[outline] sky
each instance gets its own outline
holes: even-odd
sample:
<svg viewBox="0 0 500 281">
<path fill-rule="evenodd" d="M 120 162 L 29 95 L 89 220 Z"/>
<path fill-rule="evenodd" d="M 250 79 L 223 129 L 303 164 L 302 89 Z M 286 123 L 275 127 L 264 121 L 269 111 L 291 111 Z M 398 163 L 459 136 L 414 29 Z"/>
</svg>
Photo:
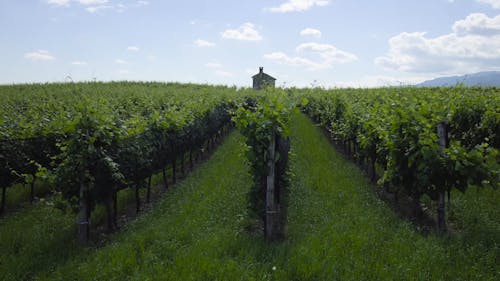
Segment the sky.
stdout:
<svg viewBox="0 0 500 281">
<path fill-rule="evenodd" d="M 260 66 L 264 67 L 264 71 L 277 79 L 276 84 L 283 87 L 373 87 L 410 84 L 437 77 L 500 69 L 500 0 L 195 0 L 146 0 L 0 0 L 0 84 L 44 82 L 97 81 L 125 80 L 140 81 L 184 82 L 233 85 L 243 87 L 252 86 L 251 76 L 257 73 Z"/>
</svg>

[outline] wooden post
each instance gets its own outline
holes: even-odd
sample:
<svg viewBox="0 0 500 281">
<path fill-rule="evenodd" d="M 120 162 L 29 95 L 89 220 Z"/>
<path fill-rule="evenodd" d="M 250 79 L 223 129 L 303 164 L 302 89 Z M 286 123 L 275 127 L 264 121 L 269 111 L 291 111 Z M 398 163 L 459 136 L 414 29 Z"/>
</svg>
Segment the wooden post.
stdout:
<svg viewBox="0 0 500 281">
<path fill-rule="evenodd" d="M 90 188 L 88 188 L 86 192 L 87 195 L 86 196 L 87 216 L 89 223 L 90 225 L 90 221 L 92 209 L 92 204 L 94 203 L 91 196 L 90 195 Z M 89 229 L 90 231 L 90 228 Z"/>
<path fill-rule="evenodd" d="M 176 164 L 177 160 L 175 155 L 174 154 L 172 161 L 172 179 L 174 185 L 176 182 Z"/>
<path fill-rule="evenodd" d="M 2 188 L 2 194 L 0 210 L 0 214 L 3 214 L 4 210 L 5 211 L 6 195 L 6 187 L 7 189 L 6 185 L 3 185 Z"/>
<path fill-rule="evenodd" d="M 31 184 L 30 182 L 30 203 L 33 203 L 34 201 L 34 196 L 35 198 L 34 192 L 35 180 L 36 182 L 36 177 L 34 174 L 33 177 Z"/>
<path fill-rule="evenodd" d="M 447 228 L 446 224 L 445 197 L 445 190 L 440 190 L 438 194 L 438 205 L 437 210 L 438 220 L 437 222 L 439 230 L 445 232 Z M 440 154 L 445 158 L 445 148 L 447 148 L 449 144 L 448 139 L 448 127 L 446 122 L 442 121 L 438 123 L 437 131 L 439 139 L 439 146 Z"/>
<path fill-rule="evenodd" d="M 89 209 L 88 202 L 88 192 L 87 185 L 83 183 L 80 183 L 80 194 L 79 202 L 80 208 L 79 212 L 78 225 L 79 243 L 82 245 L 87 245 L 89 238 L 89 227 L 90 223 L 88 213 Z"/>
<path fill-rule="evenodd" d="M 168 189 L 168 180 L 166 176 L 166 167 L 163 167 L 162 172 L 164 184 L 165 189 Z"/>
<path fill-rule="evenodd" d="M 266 184 L 266 238 L 268 242 L 274 240 L 276 227 L 276 220 L 277 216 L 275 200 L 275 153 L 276 145 L 274 131 L 268 148 L 268 153 L 269 157 L 267 162 L 268 168 L 268 174 Z"/>
<path fill-rule="evenodd" d="M 113 204 L 113 194 L 111 193 L 106 193 L 105 198 L 105 206 L 107 218 L 107 230 L 108 232 L 112 232 L 115 228 L 114 227 L 114 223 Z"/>
<path fill-rule="evenodd" d="M 352 158 L 354 161 L 355 163 L 356 159 L 356 147 L 355 142 L 353 139 L 351 142 L 351 150 Z"/>
<path fill-rule="evenodd" d="M 148 204 L 149 203 L 150 203 L 151 188 L 151 184 L 152 176 L 151 174 L 148 179 L 147 194 L 146 200 Z"/>
<path fill-rule="evenodd" d="M 137 183 L 135 185 L 135 191 L 136 207 L 136 213 L 137 215 L 140 211 L 140 198 L 139 189 L 140 185 L 141 184 Z"/>
<path fill-rule="evenodd" d="M 194 165 L 193 164 L 193 150 L 191 149 L 190 148 L 189 155 L 190 169 L 192 170 Z"/>
<path fill-rule="evenodd" d="M 113 224 L 115 229 L 118 229 L 118 219 L 117 221 L 118 213 L 118 204 L 117 195 L 118 189 L 115 188 L 113 191 L 113 199 L 112 197 L 113 203 Z"/>
<path fill-rule="evenodd" d="M 184 164 L 185 156 L 184 150 L 181 154 L 181 169 L 182 177 L 185 177 L 185 168 Z"/>
<path fill-rule="evenodd" d="M 375 166 L 376 160 L 370 158 L 369 163 L 370 161 L 370 169 L 371 181 L 374 182 L 375 182 L 376 178 L 376 170 Z"/>
<path fill-rule="evenodd" d="M 449 188 L 447 191 L 448 204 L 447 207 L 448 212 L 451 212 L 451 192 Z"/>
</svg>

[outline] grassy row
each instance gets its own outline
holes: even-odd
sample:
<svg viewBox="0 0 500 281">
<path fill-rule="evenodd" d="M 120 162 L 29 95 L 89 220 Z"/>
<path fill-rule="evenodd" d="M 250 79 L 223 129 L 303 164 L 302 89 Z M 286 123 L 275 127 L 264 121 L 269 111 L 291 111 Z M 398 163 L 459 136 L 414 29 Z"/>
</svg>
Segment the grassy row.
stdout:
<svg viewBox="0 0 500 281">
<path fill-rule="evenodd" d="M 378 198 L 366 179 L 355 165 L 344 160 L 331 147 L 328 141 L 316 127 L 304 116 L 294 116 L 292 131 L 292 148 L 295 154 L 292 164 L 293 175 L 289 209 L 289 236 L 287 242 L 290 248 L 286 264 L 286 279 L 291 280 L 497 280 L 500 276 L 500 267 L 498 263 L 500 256 L 500 232 L 498 216 L 494 219 L 484 220 L 498 214 L 498 194 L 496 206 L 493 200 L 489 200 L 481 206 L 485 209 L 474 208 L 475 219 L 482 223 L 491 223 L 487 233 L 483 238 L 463 228 L 463 235 L 453 235 L 446 237 L 431 234 L 427 238 L 418 233 L 412 225 L 400 219 Z M 471 208 L 471 204 L 463 203 L 468 199 L 457 197 L 454 204 L 456 220 L 465 220 L 468 212 L 460 207 Z"/>
<path fill-rule="evenodd" d="M 78 246 L 75 240 L 76 234 L 76 218 L 64 201 L 61 201 L 57 194 L 49 194 L 50 188 L 43 181 L 38 181 L 35 187 L 35 194 L 42 196 L 32 204 L 25 201 L 29 196 L 29 186 L 7 189 L 13 196 L 12 208 L 6 216 L 0 218 L 0 280 L 30 280 L 42 272 L 50 271 L 66 260 L 78 256 L 88 254 L 89 250 Z M 125 189 L 118 192 L 118 213 L 128 216 L 135 213 L 135 191 L 131 189 Z M 104 206 L 98 204 L 92 214 L 91 220 L 93 225 L 104 227 L 106 216 Z M 152 199 L 164 192 L 163 178 L 161 173 L 152 176 Z M 93 243 L 101 244 L 114 239 L 100 229 L 98 237 L 93 229 Z M 170 186 L 172 183 L 172 169 L 168 168 L 166 174 Z M 146 189 L 140 189 L 141 200 L 144 204 L 146 198 Z M 190 172 L 189 156 L 186 154 L 185 164 L 187 173 Z M 178 180 L 184 176 L 180 170 L 180 163 L 177 175 Z"/>
<path fill-rule="evenodd" d="M 246 206 L 246 193 L 250 187 L 250 178 L 241 148 L 242 138 L 234 133 L 205 165 L 201 166 L 171 192 L 149 213 L 135 221 L 113 239 L 112 243 L 100 249 L 92 250 L 69 259 L 67 263 L 61 263 L 54 271 L 42 273 L 38 276 L 40 280 L 117 280 L 205 280 L 222 279 L 226 280 L 245 279 L 265 279 L 266 272 L 262 271 L 268 259 L 262 259 L 262 255 L 267 255 L 265 243 L 258 236 L 246 233 L 244 228 L 248 224 Z"/>
<path fill-rule="evenodd" d="M 73 256 L 84 254 L 86 250 L 77 246 L 75 239 L 76 235 L 76 218 L 69 208 L 64 210 L 60 208 L 65 205 L 57 207 L 59 201 L 56 196 L 47 196 L 32 204 L 26 203 L 21 205 L 17 203 L 18 210 L 13 211 L 0 220 L 0 272 L 1 280 L 22 280 L 29 279 L 41 272 L 51 269 Z M 118 210 L 122 213 L 135 202 L 134 190 L 127 189 L 118 192 Z M 103 224 L 106 214 L 103 205 L 98 205 L 92 214 L 91 222 L 96 225 Z M 161 175 L 156 175 L 152 181 L 153 185 L 152 192 L 161 192 L 163 188 Z M 141 198 L 145 199 L 146 189 L 141 189 Z M 108 237 L 93 237 L 99 240 L 106 240 Z"/>
<path fill-rule="evenodd" d="M 288 209 L 286 238 L 283 242 L 267 245 L 259 234 L 247 230 L 253 222 L 247 217 L 246 194 L 252 185 L 248 167 L 243 152 L 243 138 L 237 133 L 231 134 L 210 160 L 201 166 L 160 201 L 151 212 L 139 218 L 113 237 L 108 245 L 98 249 L 80 249 L 57 237 L 71 230 L 72 218 L 50 216 L 54 210 L 33 214 L 59 229 L 38 236 L 52 235 L 45 246 L 45 252 L 29 256 L 34 260 L 23 259 L 11 251 L 10 263 L 6 264 L 2 255 L 0 273 L 4 280 L 36 279 L 41 280 L 498 280 L 500 273 L 498 262 L 500 258 L 500 246 L 497 194 L 470 192 L 463 197 L 455 194 L 453 220 L 460 232 L 446 237 L 432 234 L 426 237 L 417 232 L 413 226 L 397 217 L 376 195 L 359 169 L 336 153 L 322 133 L 303 115 L 297 114 L 293 116 L 291 132 L 292 149 L 291 166 L 291 184 L 288 195 Z M 28 227 L 8 224 L 21 232 Z M 461 227 L 472 222 L 475 228 Z M 23 271 L 16 270 L 15 265 L 23 266 Z M 481 200 L 483 209 L 475 206 Z M 30 243 L 26 235 L 24 243 Z M 44 242 L 39 236 L 36 241 Z M 30 235 L 37 235 L 34 230 Z"/>
</svg>

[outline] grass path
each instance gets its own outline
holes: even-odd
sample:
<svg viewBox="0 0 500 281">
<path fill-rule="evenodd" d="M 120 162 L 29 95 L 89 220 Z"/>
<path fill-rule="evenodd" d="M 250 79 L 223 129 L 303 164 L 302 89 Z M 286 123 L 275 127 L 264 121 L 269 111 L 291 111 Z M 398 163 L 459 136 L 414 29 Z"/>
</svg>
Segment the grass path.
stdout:
<svg viewBox="0 0 500 281">
<path fill-rule="evenodd" d="M 458 238 L 444 238 L 432 235 L 425 237 L 415 232 L 413 227 L 400 219 L 382 202 L 377 198 L 366 179 L 355 165 L 344 160 L 332 147 L 319 128 L 315 127 L 309 119 L 303 115 L 296 114 L 293 119 L 292 134 L 292 145 L 294 156 L 291 165 L 293 176 L 289 198 L 288 239 L 286 243 L 289 248 L 285 266 L 287 276 L 282 280 L 498 280 L 500 275 L 499 258 L 499 246 L 484 245 L 480 244 L 468 245 Z"/>
<path fill-rule="evenodd" d="M 215 153 L 209 161 L 202 165 L 191 174 L 169 194 L 150 212 L 128 226 L 126 230 L 119 234 L 114 243 L 68 262 L 42 278 L 48 280 L 68 280 L 68 276 L 74 280 L 253 280 L 267 279 L 265 269 L 268 260 L 264 242 L 257 236 L 250 235 L 243 230 L 246 222 L 246 195 L 251 183 L 242 149 L 243 138 L 237 133 L 232 133 Z"/>
<path fill-rule="evenodd" d="M 243 151 L 243 137 L 237 133 L 232 133 L 207 162 L 200 166 L 156 205 L 151 212 L 140 217 L 115 236 L 110 244 L 100 249 L 76 249 L 64 259 L 55 260 L 52 266 L 47 266 L 27 276 L 39 280 L 498 280 L 500 269 L 498 265 L 500 251 L 498 244 L 471 243 L 463 239 L 432 236 L 424 237 L 416 232 L 412 226 L 398 218 L 376 195 L 359 169 L 338 155 L 320 130 L 303 115 L 295 113 L 292 120 L 291 137 L 292 155 L 290 160 L 291 180 L 288 196 L 287 234 L 285 240 L 268 246 L 259 235 L 245 231 L 249 223 L 246 208 L 246 194 L 250 188 L 251 180 Z"/>
</svg>

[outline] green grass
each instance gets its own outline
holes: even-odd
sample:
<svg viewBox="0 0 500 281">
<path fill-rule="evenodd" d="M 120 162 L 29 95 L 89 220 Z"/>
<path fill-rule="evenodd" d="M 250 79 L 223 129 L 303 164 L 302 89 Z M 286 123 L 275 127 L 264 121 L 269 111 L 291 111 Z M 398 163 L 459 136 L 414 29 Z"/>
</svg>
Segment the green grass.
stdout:
<svg viewBox="0 0 500 281">
<path fill-rule="evenodd" d="M 61 264 L 71 257 L 86 255 L 90 250 L 77 246 L 76 239 L 76 215 L 68 208 L 64 212 L 55 207 L 57 200 L 57 196 L 47 194 L 51 187 L 39 182 L 35 188 L 37 194 L 46 196 L 31 204 L 29 202 L 29 186 L 17 185 L 12 188 L 7 189 L 12 208 L 4 217 L 0 218 L 0 280 L 28 280 Z M 123 213 L 128 208 L 135 205 L 135 191 L 131 189 L 123 189 L 118 194 L 118 210 Z M 99 205 L 93 210 L 91 220 L 94 225 L 105 224 L 106 215 L 104 206 Z M 164 188 L 161 173 L 153 176 L 152 181 L 152 197 L 154 192 Z M 143 204 L 146 197 L 146 189 L 141 189 L 140 194 Z M 167 169 L 167 175 L 171 181 L 171 169 Z M 109 237 L 100 236 L 99 239 L 109 240 Z"/>
<path fill-rule="evenodd" d="M 232 134 L 213 156 L 211 160 L 200 167 L 170 193 L 150 212 L 129 225 L 125 230 L 116 236 L 111 244 L 103 248 L 91 251 L 80 257 L 76 257 L 59 266 L 52 272 L 48 272 L 39 276 L 41 280 L 127 280 L 237 280 L 263 280 L 270 274 L 272 251 L 268 251 L 265 243 L 261 238 L 243 231 L 247 225 L 246 194 L 250 187 L 251 181 L 242 150 L 242 137 L 238 134 Z"/>
<path fill-rule="evenodd" d="M 22 184 L 18 183 L 6 189 L 6 211 L 8 212 L 19 207 L 26 206 L 24 205 L 30 204 L 30 184 Z M 39 179 L 35 184 L 34 189 L 34 197 L 43 197 L 48 195 L 53 189 L 51 186 Z"/>
<path fill-rule="evenodd" d="M 63 262 L 71 256 L 84 254 L 87 250 L 76 246 L 76 215 L 68 209 L 64 212 L 54 207 L 56 197 L 48 196 L 33 204 L 25 203 L 23 207 L 11 213 L 0 219 L 0 272 L 1 280 L 24 280 L 32 277 Z M 135 202 L 134 192 L 131 188 L 118 192 L 118 209 L 123 210 Z M 92 224 L 104 223 L 106 214 L 103 206 L 98 205 L 92 213 Z M 140 194 L 144 200 L 146 190 L 142 189 Z"/>
<path fill-rule="evenodd" d="M 470 244 L 479 243 L 486 248 L 496 249 L 497 253 L 496 259 L 500 264 L 500 253 L 498 252 L 500 247 L 500 191 L 489 188 L 471 188 L 464 194 L 458 191 L 452 192 L 451 199 L 451 210 L 449 210 L 449 221 L 453 228 L 457 230 L 456 235 L 461 237 L 466 243 Z"/>
<path fill-rule="evenodd" d="M 289 231 L 287 243 L 290 247 L 286 265 L 287 269 L 286 279 L 291 280 L 497 280 L 500 276 L 500 233 L 498 228 L 494 231 L 490 231 L 488 239 L 468 239 L 479 237 L 474 235 L 455 235 L 444 237 L 433 234 L 425 237 L 415 231 L 413 226 L 397 217 L 376 195 L 366 179 L 355 165 L 346 161 L 334 150 L 318 128 L 313 127 L 311 123 L 304 115 L 294 117 L 292 131 L 292 145 L 295 156 L 292 162 L 293 179 L 289 198 Z M 498 213 L 498 205 L 488 205 L 491 214 Z M 456 213 L 469 211 L 459 210 L 457 205 Z M 497 225 L 499 217 L 495 217 Z"/>
<path fill-rule="evenodd" d="M 431 234 L 426 237 L 416 231 L 414 226 L 400 219 L 377 196 L 360 170 L 353 164 L 344 160 L 332 147 L 320 130 L 301 114 L 293 114 L 291 135 L 291 184 L 288 195 L 289 202 L 285 240 L 268 245 L 259 235 L 245 231 L 251 222 L 247 215 L 246 200 L 251 181 L 243 151 L 243 138 L 237 133 L 231 134 L 210 160 L 200 166 L 172 191 L 166 194 L 151 211 L 128 225 L 117 234 L 111 237 L 107 245 L 98 249 L 76 247 L 72 241 L 73 218 L 62 215 L 52 216 L 53 210 L 39 207 L 44 213 L 27 211 L 0 221 L 0 280 L 36 279 L 41 280 L 498 280 L 500 276 L 500 246 L 497 195 L 485 190 L 454 196 L 452 220 L 459 232 L 446 236 Z M 41 233 L 20 222 L 30 216 L 30 220 L 49 221 Z M 13 243 L 22 248 L 21 255 L 15 255 Z M 9 239 L 4 239 L 5 227 L 11 228 Z M 20 233 L 23 239 L 16 241 L 15 232 Z M 5 246 L 9 254 L 2 254 Z"/>
<path fill-rule="evenodd" d="M 75 217 L 71 214 L 66 214 L 42 201 L 33 205 L 28 205 L 20 212 L 12 214 L 0 220 L 0 280 L 26 280 L 37 273 L 64 261 L 79 250 L 74 243 L 74 238 L 76 234 L 75 227 Z"/>
</svg>

